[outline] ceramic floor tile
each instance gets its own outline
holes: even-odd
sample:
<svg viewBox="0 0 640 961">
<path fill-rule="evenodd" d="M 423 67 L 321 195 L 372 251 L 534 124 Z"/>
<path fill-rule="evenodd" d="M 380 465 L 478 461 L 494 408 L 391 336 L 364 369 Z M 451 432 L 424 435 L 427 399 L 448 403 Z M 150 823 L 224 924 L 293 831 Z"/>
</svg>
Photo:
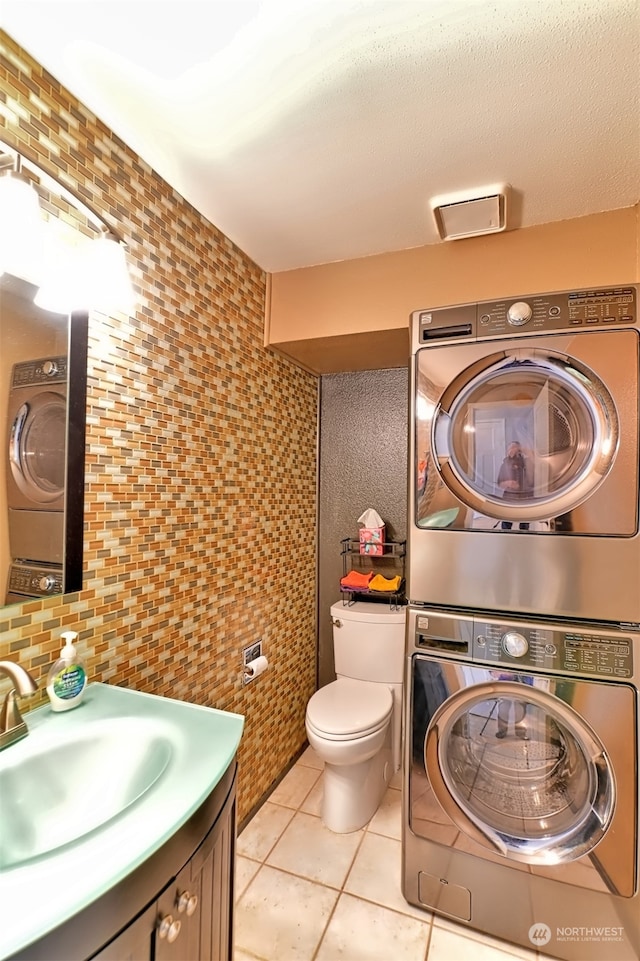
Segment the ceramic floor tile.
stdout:
<svg viewBox="0 0 640 961">
<path fill-rule="evenodd" d="M 236 946 L 234 946 L 233 957 L 233 961 L 256 961 L 256 956 L 245 952 L 240 949 Z"/>
<path fill-rule="evenodd" d="M 536 961 L 538 954 L 534 949 L 530 951 L 520 946 L 509 944 L 474 931 L 468 931 L 440 918 L 435 918 L 429 948 L 428 961 L 452 961 L 459 958 L 473 958 L 473 961 L 513 961 L 517 958 L 523 961 Z"/>
<path fill-rule="evenodd" d="M 404 899 L 401 889 L 401 841 L 394 839 L 366 832 L 344 887 L 346 892 L 414 917 L 426 923 L 431 923 L 431 913 L 411 905 Z"/>
<path fill-rule="evenodd" d="M 402 828 L 402 803 L 401 792 L 392 788 L 388 788 L 383 797 L 380 806 L 369 822 L 368 831 L 394 838 L 400 840 Z"/>
<path fill-rule="evenodd" d="M 337 891 L 265 866 L 250 884 L 236 907 L 235 928 L 235 941 L 238 952 L 247 952 L 267 961 L 311 961 L 321 938 L 338 897 Z"/>
<path fill-rule="evenodd" d="M 269 797 L 269 802 L 292 808 L 297 809 L 304 800 L 321 775 L 320 770 L 310 767 L 295 765 L 288 773 Z"/>
<path fill-rule="evenodd" d="M 320 883 L 340 888 L 346 878 L 363 835 L 362 831 L 345 834 L 336 834 L 328 830 L 317 817 L 298 812 L 293 818 L 269 856 L 267 863 Z"/>
<path fill-rule="evenodd" d="M 300 765 L 322 770 L 324 766 L 324 762 L 320 758 L 312 747 L 309 745 L 297 762 Z"/>
<path fill-rule="evenodd" d="M 242 832 L 237 841 L 237 854 L 258 861 L 263 861 L 269 853 L 294 815 L 293 811 L 279 805 L 272 804 L 267 801 L 259 810 Z"/>
<path fill-rule="evenodd" d="M 317 961 L 398 961 L 424 961 L 426 952 L 430 925 L 413 918 L 399 915 L 394 912 L 343 893 L 340 898 L 322 941 L 317 957 Z M 470 956 L 461 954 L 460 959 Z"/>
<path fill-rule="evenodd" d="M 238 900 L 261 866 L 260 862 L 251 860 L 240 856 L 236 856 L 235 863 L 235 899 Z"/>
<path fill-rule="evenodd" d="M 322 812 L 323 792 L 323 778 L 320 777 L 301 805 L 300 810 L 306 813 L 320 817 Z"/>
</svg>

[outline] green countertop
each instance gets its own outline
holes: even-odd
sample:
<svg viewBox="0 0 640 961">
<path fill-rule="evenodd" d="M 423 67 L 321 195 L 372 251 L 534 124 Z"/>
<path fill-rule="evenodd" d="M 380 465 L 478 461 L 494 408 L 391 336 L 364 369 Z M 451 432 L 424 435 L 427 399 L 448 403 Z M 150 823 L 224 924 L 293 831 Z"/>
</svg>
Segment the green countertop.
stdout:
<svg viewBox="0 0 640 961">
<path fill-rule="evenodd" d="M 14 954 L 78 913 L 138 867 L 180 829 L 214 789 L 237 753 L 245 720 L 240 715 L 99 683 L 88 684 L 82 703 L 70 712 L 54 713 L 48 705 L 25 714 L 29 736 L 0 751 L 0 899 L 4 920 L 0 933 L 0 959 Z M 91 804 L 91 784 L 100 786 L 101 795 Z M 18 844 L 27 834 L 25 855 Z M 109 804 L 123 807 L 113 814 Z"/>
</svg>

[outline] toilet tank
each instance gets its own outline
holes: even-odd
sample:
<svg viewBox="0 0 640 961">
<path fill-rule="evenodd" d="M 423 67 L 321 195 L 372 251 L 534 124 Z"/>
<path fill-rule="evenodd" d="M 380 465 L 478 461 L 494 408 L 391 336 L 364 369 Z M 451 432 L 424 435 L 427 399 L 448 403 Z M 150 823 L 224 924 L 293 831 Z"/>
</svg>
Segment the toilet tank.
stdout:
<svg viewBox="0 0 640 961">
<path fill-rule="evenodd" d="M 406 608 L 393 609 L 389 604 L 356 602 L 349 607 L 338 602 L 331 606 L 333 629 L 334 657 L 336 675 L 362 680 L 396 684 L 403 682 Z"/>
</svg>

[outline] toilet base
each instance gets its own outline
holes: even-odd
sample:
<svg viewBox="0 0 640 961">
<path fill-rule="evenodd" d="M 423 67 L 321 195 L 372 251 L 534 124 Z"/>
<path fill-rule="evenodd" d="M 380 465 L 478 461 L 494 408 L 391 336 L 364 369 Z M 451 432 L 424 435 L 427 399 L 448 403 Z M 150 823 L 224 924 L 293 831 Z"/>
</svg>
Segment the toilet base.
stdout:
<svg viewBox="0 0 640 961">
<path fill-rule="evenodd" d="M 349 833 L 360 829 L 369 821 L 378 808 L 392 774 L 392 758 L 390 749 L 385 745 L 370 759 L 354 765 L 335 765 L 324 762 L 322 820 L 328 829 L 335 833 Z"/>
</svg>

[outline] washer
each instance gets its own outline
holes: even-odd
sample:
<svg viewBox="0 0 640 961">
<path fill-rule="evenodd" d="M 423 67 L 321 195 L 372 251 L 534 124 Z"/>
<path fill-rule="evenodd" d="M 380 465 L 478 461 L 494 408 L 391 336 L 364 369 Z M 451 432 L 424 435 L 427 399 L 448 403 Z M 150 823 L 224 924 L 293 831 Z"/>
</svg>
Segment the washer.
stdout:
<svg viewBox="0 0 640 961">
<path fill-rule="evenodd" d="M 574 961 L 636 961 L 640 954 L 640 899 L 638 893 L 638 673 L 633 669 L 639 634 L 587 623 L 570 625 L 545 619 L 523 620 L 409 607 L 406 679 L 403 845 L 403 895 L 411 903 L 516 944 Z"/>
<path fill-rule="evenodd" d="M 9 539 L 11 556 L 17 559 L 62 564 L 64 559 L 65 522 L 64 518 L 67 451 L 67 356 L 55 356 L 14 364 L 8 403 L 7 444 L 7 501 L 9 512 Z"/>
<path fill-rule="evenodd" d="M 412 602 L 456 607 L 640 625 L 639 446 L 639 371 L 638 286 L 543 294 L 413 312 L 412 319 L 412 351 L 408 563 L 408 596 Z"/>
</svg>

